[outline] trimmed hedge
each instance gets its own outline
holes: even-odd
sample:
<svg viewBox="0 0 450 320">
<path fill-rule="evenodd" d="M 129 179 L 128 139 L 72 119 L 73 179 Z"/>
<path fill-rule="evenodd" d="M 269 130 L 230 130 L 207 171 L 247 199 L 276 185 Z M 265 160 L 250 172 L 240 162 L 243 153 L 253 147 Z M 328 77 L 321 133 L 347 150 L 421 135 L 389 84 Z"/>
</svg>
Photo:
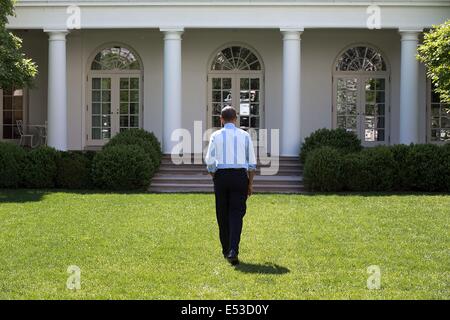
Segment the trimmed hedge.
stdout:
<svg viewBox="0 0 450 320">
<path fill-rule="evenodd" d="M 92 187 L 91 174 L 91 168 L 92 160 L 95 154 L 94 152 L 87 152 L 85 153 L 77 151 L 71 151 L 67 152 L 61 152 L 61 155 L 57 161 L 57 172 L 56 183 L 57 187 L 72 189 L 86 189 Z"/>
<path fill-rule="evenodd" d="M 383 146 L 379 146 L 377 147 L 365 149 L 358 153 L 346 155 L 344 160 L 342 169 L 343 175 L 343 182 L 345 185 L 345 189 L 353 191 L 389 191 L 393 189 L 394 183 L 394 172 L 396 164 L 392 152 L 389 147 Z"/>
<path fill-rule="evenodd" d="M 450 192 L 450 144 L 442 146 L 427 144 L 383 146 L 365 149 L 357 153 L 344 154 L 337 149 L 326 146 L 315 150 L 308 155 L 304 168 L 305 185 L 311 190 L 318 191 L 342 191 L 340 190 L 369 192 L 376 191 L 413 191 L 436 192 Z"/>
<path fill-rule="evenodd" d="M 7 142 L 0 142 L 0 188 L 15 188 L 19 186 L 21 181 L 21 175 L 23 171 L 24 162 L 26 157 L 26 153 L 24 149 L 15 144 Z"/>
<path fill-rule="evenodd" d="M 41 146 L 27 152 L 25 159 L 22 173 L 23 179 L 23 186 L 29 188 L 54 188 L 57 174 L 57 161 L 60 156 L 60 153 L 51 147 Z"/>
<path fill-rule="evenodd" d="M 317 148 L 311 151 L 308 156 L 304 168 L 304 180 L 305 184 L 309 190 L 320 191 L 340 191 L 343 185 L 341 176 L 342 166 L 342 154 L 337 149 L 327 146 L 322 146 L 324 147 Z"/>
<path fill-rule="evenodd" d="M 323 128 L 316 131 L 312 133 L 309 137 L 305 138 L 305 141 L 302 145 L 300 152 L 300 161 L 304 164 L 308 155 L 311 151 L 315 149 L 323 146 L 327 146 L 332 147 L 339 150 L 341 153 L 346 154 L 360 151 L 362 149 L 360 140 L 353 132 L 349 132 L 342 128 L 336 129 L 327 129 Z"/>
<path fill-rule="evenodd" d="M 106 148 L 95 155 L 92 166 L 92 178 L 95 185 L 101 189 L 120 190 L 125 190 L 142 189 L 148 187 L 152 176 L 155 169 L 148 153 L 145 152 L 144 149 L 136 145 L 117 145 Z"/>
</svg>

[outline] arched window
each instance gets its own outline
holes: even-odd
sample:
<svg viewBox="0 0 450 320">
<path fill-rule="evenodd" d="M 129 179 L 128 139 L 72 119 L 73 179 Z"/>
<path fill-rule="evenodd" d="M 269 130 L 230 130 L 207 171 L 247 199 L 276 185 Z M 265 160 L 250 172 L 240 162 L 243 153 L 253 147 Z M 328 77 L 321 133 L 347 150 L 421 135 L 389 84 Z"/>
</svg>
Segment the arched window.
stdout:
<svg viewBox="0 0 450 320">
<path fill-rule="evenodd" d="M 87 122 L 88 144 L 93 145 L 102 145 L 113 136 L 119 132 L 132 128 L 137 128 L 141 126 L 142 102 L 142 73 L 141 64 L 136 54 L 130 49 L 123 46 L 112 46 L 103 49 L 96 53 L 90 64 L 88 94 L 89 103 L 87 117 Z"/>
<path fill-rule="evenodd" d="M 211 70 L 224 70 L 228 71 L 239 70 L 261 70 L 261 64 L 257 56 L 249 49 L 245 47 L 239 46 L 233 46 L 225 48 L 217 53 L 211 67 Z"/>
<path fill-rule="evenodd" d="M 140 70 L 140 64 L 133 53 L 129 49 L 122 47 L 112 47 L 101 50 L 95 57 L 91 65 L 91 70 Z"/>
<path fill-rule="evenodd" d="M 231 45 L 217 51 L 214 55 L 209 65 L 208 86 L 209 97 L 208 102 L 208 115 L 210 128 L 221 128 L 220 115 L 222 109 L 227 106 L 232 106 L 238 111 L 238 126 L 245 130 L 253 129 L 255 134 L 262 124 L 264 88 L 263 83 L 264 73 L 262 61 L 254 50 L 242 45 Z"/>
<path fill-rule="evenodd" d="M 349 49 L 344 52 L 338 59 L 335 68 L 336 71 L 363 71 L 367 72 L 382 71 L 386 71 L 386 64 L 381 53 L 374 49 L 375 48 L 361 46 L 357 46 Z"/>
<path fill-rule="evenodd" d="M 334 126 L 338 128 L 343 128 L 349 131 L 355 132 L 362 141 L 365 146 L 388 143 L 389 139 L 388 125 L 389 117 L 389 76 L 388 67 L 385 58 L 379 50 L 369 46 L 353 46 L 342 52 L 337 58 L 334 65 L 333 76 L 334 106 L 333 104 L 334 122 Z"/>
</svg>

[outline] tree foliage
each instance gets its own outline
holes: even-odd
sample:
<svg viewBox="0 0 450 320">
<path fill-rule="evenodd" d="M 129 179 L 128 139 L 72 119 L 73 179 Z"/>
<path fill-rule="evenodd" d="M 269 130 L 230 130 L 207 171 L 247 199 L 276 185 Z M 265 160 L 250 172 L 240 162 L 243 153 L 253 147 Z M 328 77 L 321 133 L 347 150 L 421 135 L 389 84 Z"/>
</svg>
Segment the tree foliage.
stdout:
<svg viewBox="0 0 450 320">
<path fill-rule="evenodd" d="M 436 26 L 424 35 L 424 42 L 418 49 L 418 59 L 426 65 L 427 69 L 427 75 L 432 81 L 435 87 L 435 91 L 440 95 L 442 101 L 449 102 L 450 104 L 450 20 L 440 25 Z"/>
<path fill-rule="evenodd" d="M 14 15 L 14 5 L 16 0 L 0 0 L 0 88 L 19 87 L 24 87 L 30 85 L 37 73 L 37 66 L 32 60 L 27 58 L 21 51 L 22 45 L 22 40 L 11 32 L 7 30 L 6 25 L 8 22 L 8 17 Z"/>
</svg>

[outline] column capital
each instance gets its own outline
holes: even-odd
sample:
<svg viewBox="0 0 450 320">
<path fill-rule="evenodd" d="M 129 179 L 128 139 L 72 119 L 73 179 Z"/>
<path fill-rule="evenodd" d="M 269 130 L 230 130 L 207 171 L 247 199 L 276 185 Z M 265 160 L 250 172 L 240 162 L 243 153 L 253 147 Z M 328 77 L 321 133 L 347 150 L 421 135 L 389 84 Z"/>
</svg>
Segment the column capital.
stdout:
<svg viewBox="0 0 450 320">
<path fill-rule="evenodd" d="M 417 29 L 399 29 L 399 32 L 401 36 L 401 41 L 418 41 L 419 35 L 419 34 L 423 32 L 423 30 Z"/>
<path fill-rule="evenodd" d="M 66 35 L 70 32 L 66 29 L 44 29 L 43 31 L 49 35 L 49 40 L 56 40 L 65 41 L 66 39 Z"/>
<path fill-rule="evenodd" d="M 160 31 L 164 33 L 164 40 L 181 40 L 181 37 L 184 32 L 184 27 L 160 27 Z"/>
<path fill-rule="evenodd" d="M 300 40 L 301 34 L 303 33 L 304 29 L 303 27 L 280 27 L 280 32 L 281 32 L 283 36 L 283 40 Z"/>
</svg>

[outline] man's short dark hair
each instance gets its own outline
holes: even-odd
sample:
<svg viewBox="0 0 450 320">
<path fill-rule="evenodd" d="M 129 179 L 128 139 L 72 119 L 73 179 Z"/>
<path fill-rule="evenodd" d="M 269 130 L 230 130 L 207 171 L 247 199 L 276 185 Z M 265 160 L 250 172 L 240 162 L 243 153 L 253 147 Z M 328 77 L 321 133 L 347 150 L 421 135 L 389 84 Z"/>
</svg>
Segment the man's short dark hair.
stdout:
<svg viewBox="0 0 450 320">
<path fill-rule="evenodd" d="M 224 121 L 226 122 L 230 122 L 236 119 L 237 118 L 237 114 L 236 109 L 230 106 L 226 106 L 228 107 L 223 108 L 221 112 L 221 116 Z"/>
</svg>

